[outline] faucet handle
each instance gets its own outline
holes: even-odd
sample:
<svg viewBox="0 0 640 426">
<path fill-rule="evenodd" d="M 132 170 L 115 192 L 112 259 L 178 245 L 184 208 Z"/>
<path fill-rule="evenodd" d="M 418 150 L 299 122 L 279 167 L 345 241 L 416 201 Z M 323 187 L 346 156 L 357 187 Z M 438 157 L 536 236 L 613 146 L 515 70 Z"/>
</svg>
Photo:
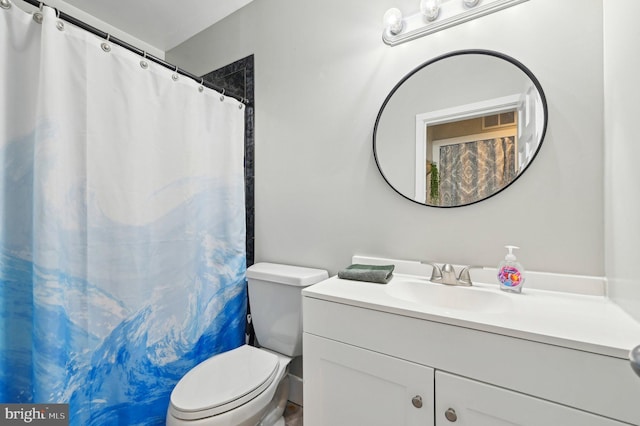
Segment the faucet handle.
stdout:
<svg viewBox="0 0 640 426">
<path fill-rule="evenodd" d="M 470 265 L 465 267 L 461 270 L 461 271 L 458 278 L 458 282 L 463 285 L 471 286 L 473 283 L 470 276 L 470 271 L 471 269 L 480 268 L 484 268 L 481 266 Z"/>
<path fill-rule="evenodd" d="M 432 272 L 431 276 L 430 281 L 435 282 L 443 281 L 442 280 L 442 271 L 440 267 L 434 262 L 428 261 L 422 261 L 419 263 L 432 266 Z"/>
</svg>

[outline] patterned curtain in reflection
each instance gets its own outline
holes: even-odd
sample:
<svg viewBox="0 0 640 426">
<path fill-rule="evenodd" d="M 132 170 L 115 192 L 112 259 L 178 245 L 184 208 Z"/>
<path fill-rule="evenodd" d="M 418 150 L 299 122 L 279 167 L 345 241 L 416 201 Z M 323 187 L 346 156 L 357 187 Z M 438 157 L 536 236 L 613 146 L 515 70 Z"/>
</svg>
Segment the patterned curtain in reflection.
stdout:
<svg viewBox="0 0 640 426">
<path fill-rule="evenodd" d="M 515 136 L 498 138 L 444 146 L 440 147 L 440 206 L 454 206 L 472 203 L 487 197 L 509 184 L 516 176 L 515 163 Z"/>
</svg>

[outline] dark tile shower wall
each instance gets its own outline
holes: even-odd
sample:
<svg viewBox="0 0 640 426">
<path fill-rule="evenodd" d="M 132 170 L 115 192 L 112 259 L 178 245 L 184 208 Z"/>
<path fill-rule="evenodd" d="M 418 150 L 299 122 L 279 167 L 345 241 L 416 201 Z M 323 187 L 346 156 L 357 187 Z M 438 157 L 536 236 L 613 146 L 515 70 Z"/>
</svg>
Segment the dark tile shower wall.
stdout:
<svg viewBox="0 0 640 426">
<path fill-rule="evenodd" d="M 254 168 L 254 91 L 254 56 L 251 55 L 202 76 L 204 80 L 217 87 L 224 88 L 226 94 L 245 99 L 245 185 L 246 233 L 246 251 L 247 267 L 254 263 L 254 243 L 255 239 L 254 222 L 254 183 L 255 179 Z"/>
</svg>

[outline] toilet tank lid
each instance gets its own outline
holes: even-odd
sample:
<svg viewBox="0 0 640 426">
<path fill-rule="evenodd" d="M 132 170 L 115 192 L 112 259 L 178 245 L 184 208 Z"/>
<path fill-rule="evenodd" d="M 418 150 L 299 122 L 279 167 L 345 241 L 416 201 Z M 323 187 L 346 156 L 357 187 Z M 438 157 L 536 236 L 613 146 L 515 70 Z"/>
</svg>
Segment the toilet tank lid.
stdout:
<svg viewBox="0 0 640 426">
<path fill-rule="evenodd" d="M 303 287 L 312 285 L 328 278 L 328 272 L 324 270 L 312 268 L 263 262 L 262 262 L 253 265 L 248 268 L 246 274 L 247 278 Z"/>
</svg>

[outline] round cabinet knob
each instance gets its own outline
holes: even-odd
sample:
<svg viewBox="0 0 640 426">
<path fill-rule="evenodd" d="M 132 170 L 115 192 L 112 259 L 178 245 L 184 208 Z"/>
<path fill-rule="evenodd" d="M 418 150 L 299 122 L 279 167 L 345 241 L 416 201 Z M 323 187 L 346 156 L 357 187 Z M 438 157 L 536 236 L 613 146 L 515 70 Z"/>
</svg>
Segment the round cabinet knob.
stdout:
<svg viewBox="0 0 640 426">
<path fill-rule="evenodd" d="M 419 395 L 412 397 L 412 403 L 414 407 L 418 408 L 422 408 L 423 404 L 422 397 Z"/>
<path fill-rule="evenodd" d="M 452 408 L 450 408 L 445 411 L 445 416 L 448 421 L 452 422 L 456 422 L 457 420 L 457 415 L 454 409 Z"/>
</svg>

